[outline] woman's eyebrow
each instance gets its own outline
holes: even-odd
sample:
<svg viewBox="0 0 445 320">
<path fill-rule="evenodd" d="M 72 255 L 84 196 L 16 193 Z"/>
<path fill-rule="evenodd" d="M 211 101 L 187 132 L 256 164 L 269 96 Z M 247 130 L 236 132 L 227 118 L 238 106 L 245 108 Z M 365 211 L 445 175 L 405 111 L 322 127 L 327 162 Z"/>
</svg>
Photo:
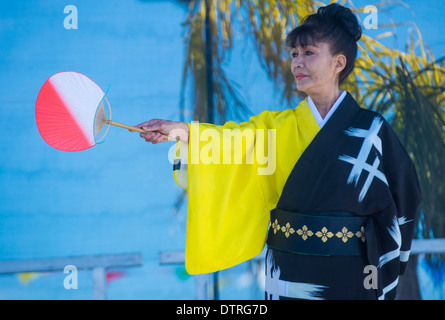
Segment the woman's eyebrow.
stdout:
<svg viewBox="0 0 445 320">
<path fill-rule="evenodd" d="M 314 44 L 310 43 L 312 44 L 306 44 L 302 47 L 305 48 L 309 47 L 318 48 L 318 46 Z"/>
</svg>

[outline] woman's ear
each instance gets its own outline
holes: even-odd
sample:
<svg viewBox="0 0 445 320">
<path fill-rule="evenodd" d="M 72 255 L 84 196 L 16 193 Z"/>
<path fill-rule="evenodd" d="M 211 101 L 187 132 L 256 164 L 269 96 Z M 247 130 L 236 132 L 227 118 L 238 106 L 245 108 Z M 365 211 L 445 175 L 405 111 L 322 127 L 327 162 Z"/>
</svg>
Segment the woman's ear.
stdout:
<svg viewBox="0 0 445 320">
<path fill-rule="evenodd" d="M 335 62 L 334 68 L 335 66 L 335 71 L 336 73 L 340 73 L 346 66 L 347 60 L 345 56 L 346 55 L 341 54 L 337 54 L 339 55 L 336 55 L 334 59 L 335 59 L 334 64 Z"/>
</svg>

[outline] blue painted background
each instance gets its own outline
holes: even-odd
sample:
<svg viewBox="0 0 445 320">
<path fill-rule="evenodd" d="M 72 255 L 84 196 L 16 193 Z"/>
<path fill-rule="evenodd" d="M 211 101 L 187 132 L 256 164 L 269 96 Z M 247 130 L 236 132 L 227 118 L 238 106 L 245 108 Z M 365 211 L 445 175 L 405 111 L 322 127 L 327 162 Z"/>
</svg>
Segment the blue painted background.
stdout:
<svg viewBox="0 0 445 320">
<path fill-rule="evenodd" d="M 133 125 L 152 118 L 179 120 L 178 108 L 184 51 L 183 38 L 187 7 L 176 1 L 76 1 L 44 0 L 0 1 L 0 260 L 24 259 L 114 253 L 141 252 L 145 261 L 142 267 L 126 269 L 123 277 L 108 284 L 107 294 L 110 299 L 194 299 L 194 278 L 187 277 L 182 266 L 158 266 L 158 252 L 164 250 L 183 250 L 185 243 L 185 204 L 180 212 L 173 214 L 171 209 L 181 191 L 174 181 L 167 153 L 173 142 L 156 145 L 148 144 L 136 134 L 112 126 L 103 144 L 75 154 L 62 152 L 49 147 L 38 134 L 34 114 L 35 101 L 40 88 L 48 77 L 60 71 L 71 70 L 86 74 L 105 90 L 111 84 L 108 95 L 113 111 L 113 120 Z M 257 61 L 251 42 L 238 35 L 227 71 L 230 78 L 242 85 L 248 107 L 255 113 L 268 109 L 284 108 Z M 16 275 L 0 275 L 0 299 L 90 299 L 92 295 L 91 272 L 79 271 L 79 290 L 65 290 L 63 286 L 64 273 L 43 275 L 24 285 Z M 442 14 L 445 8 L 443 0 L 422 1 L 422 6 L 411 0 L 414 18 L 407 9 L 399 8 L 387 14 L 397 20 L 413 20 L 419 25 L 424 38 L 438 58 L 445 54 Z M 221 274 L 223 290 L 220 297 L 239 299 L 262 298 L 261 287 L 246 279 L 246 263 Z M 65 6 L 72 4 L 78 8 L 78 30 L 66 30 L 63 26 Z M 396 46 L 404 43 L 406 28 L 402 28 Z M 353 1 L 358 5 L 364 1 Z"/>
</svg>

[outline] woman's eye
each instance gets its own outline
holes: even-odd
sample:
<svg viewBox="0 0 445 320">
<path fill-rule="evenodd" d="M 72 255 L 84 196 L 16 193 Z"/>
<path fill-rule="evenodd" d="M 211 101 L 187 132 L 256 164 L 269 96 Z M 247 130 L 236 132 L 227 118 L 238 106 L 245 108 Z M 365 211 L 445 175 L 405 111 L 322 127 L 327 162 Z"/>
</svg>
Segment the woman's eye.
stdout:
<svg viewBox="0 0 445 320">
<path fill-rule="evenodd" d="M 309 56 L 313 54 L 313 52 L 308 50 L 306 52 L 305 50 L 305 55 Z M 294 52 L 292 53 L 291 54 L 292 58 L 294 58 L 298 57 L 298 53 Z"/>
</svg>

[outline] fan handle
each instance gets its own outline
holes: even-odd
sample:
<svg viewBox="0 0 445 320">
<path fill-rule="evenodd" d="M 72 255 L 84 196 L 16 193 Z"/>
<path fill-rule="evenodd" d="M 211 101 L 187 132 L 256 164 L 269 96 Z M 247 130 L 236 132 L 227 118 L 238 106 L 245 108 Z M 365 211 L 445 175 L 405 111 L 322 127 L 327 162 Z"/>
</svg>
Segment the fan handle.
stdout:
<svg viewBox="0 0 445 320">
<path fill-rule="evenodd" d="M 141 133 L 145 133 L 148 132 L 142 129 L 137 127 L 131 126 L 114 121 L 109 120 L 105 120 L 105 123 L 116 126 L 123 128 L 130 129 L 128 130 L 136 131 Z"/>
</svg>

